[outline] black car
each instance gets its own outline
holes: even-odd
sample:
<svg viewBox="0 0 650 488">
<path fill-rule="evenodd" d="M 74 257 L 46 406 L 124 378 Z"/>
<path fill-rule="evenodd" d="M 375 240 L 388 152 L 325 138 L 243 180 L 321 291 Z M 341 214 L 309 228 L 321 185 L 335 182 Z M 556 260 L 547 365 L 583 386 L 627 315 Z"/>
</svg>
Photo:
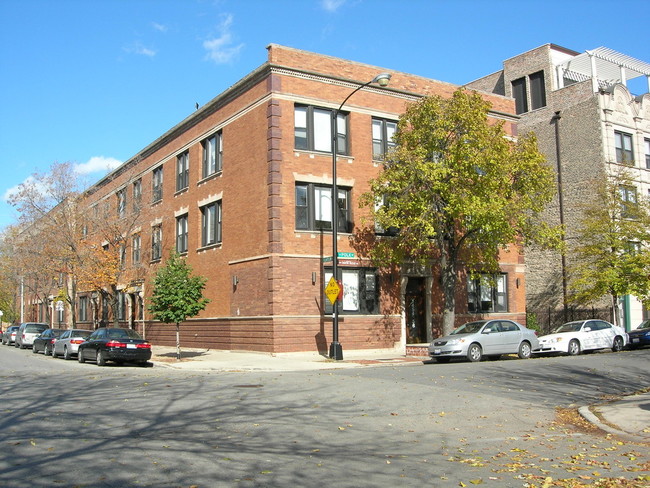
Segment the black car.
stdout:
<svg viewBox="0 0 650 488">
<path fill-rule="evenodd" d="M 152 353 L 151 348 L 151 344 L 145 340 L 135 331 L 131 329 L 117 328 L 100 328 L 92 333 L 85 341 L 79 345 L 78 352 L 78 362 L 83 363 L 87 360 L 95 360 L 98 366 L 105 366 L 108 361 L 112 361 L 118 364 L 129 362 L 133 362 L 143 365 L 147 365 Z"/>
<path fill-rule="evenodd" d="M 644 346 L 650 345 L 650 318 L 641 323 L 637 328 L 632 330 L 628 333 L 629 341 L 628 343 L 631 348 L 636 348 Z"/>
<path fill-rule="evenodd" d="M 60 329 L 50 329 L 52 328 L 46 330 L 41 334 L 33 340 L 32 352 L 35 354 L 42 351 L 44 355 L 48 356 L 52 354 L 54 343 L 64 330 Z"/>
</svg>

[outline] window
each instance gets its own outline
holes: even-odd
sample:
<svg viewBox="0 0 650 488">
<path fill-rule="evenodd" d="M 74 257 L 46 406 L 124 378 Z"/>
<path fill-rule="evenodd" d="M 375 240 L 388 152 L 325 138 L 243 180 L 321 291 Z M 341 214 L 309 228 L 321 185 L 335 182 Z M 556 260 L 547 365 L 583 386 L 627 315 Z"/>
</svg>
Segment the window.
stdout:
<svg viewBox="0 0 650 488">
<path fill-rule="evenodd" d="M 621 164 L 634 165 L 634 158 L 632 146 L 632 136 L 633 135 L 618 131 L 615 131 L 616 162 Z"/>
<path fill-rule="evenodd" d="M 379 314 L 379 290 L 376 270 L 371 268 L 338 268 L 339 281 L 343 287 L 343 295 L 339 305 L 339 312 L 346 314 Z M 332 314 L 332 306 L 330 300 L 323 293 L 323 302 L 325 305 L 325 313 Z M 326 285 L 332 277 L 332 269 L 325 270 L 324 276 Z"/>
<path fill-rule="evenodd" d="M 140 178 L 134 182 L 132 187 L 133 207 L 133 211 L 137 213 L 140 209 L 142 196 L 142 183 Z"/>
<path fill-rule="evenodd" d="M 204 247 L 222 242 L 222 201 L 218 201 L 201 207 L 202 219 L 202 246 Z"/>
<path fill-rule="evenodd" d="M 203 152 L 203 160 L 202 177 L 205 178 L 222 170 L 222 133 L 220 130 L 219 132 L 206 139 L 202 142 Z"/>
<path fill-rule="evenodd" d="M 118 316 L 118 320 L 125 320 L 126 318 L 126 294 L 122 291 L 118 291 L 117 294 Z"/>
<path fill-rule="evenodd" d="M 151 254 L 152 260 L 160 260 L 162 256 L 162 229 L 161 225 L 157 225 L 152 227 L 152 247 Z"/>
<path fill-rule="evenodd" d="M 483 275 L 475 279 L 468 278 L 467 286 L 468 302 L 468 312 L 473 313 L 496 312 L 507 312 L 508 308 L 507 297 L 507 275 Z"/>
<path fill-rule="evenodd" d="M 119 255 L 119 262 L 120 268 L 122 268 L 123 269 L 126 263 L 126 248 L 125 244 L 120 244 L 118 249 Z"/>
<path fill-rule="evenodd" d="M 373 159 L 378 160 L 383 158 L 395 145 L 393 141 L 393 137 L 397 128 L 397 123 L 393 121 L 373 118 L 372 123 L 372 133 L 373 155 Z"/>
<path fill-rule="evenodd" d="M 140 234 L 137 234 L 132 237 L 132 264 L 139 264 L 141 259 L 141 238 Z"/>
<path fill-rule="evenodd" d="M 296 190 L 295 217 L 297 230 L 332 230 L 332 187 L 327 185 L 305 184 L 296 184 Z M 337 200 L 339 209 L 338 220 L 338 231 L 343 232 L 349 232 L 352 226 L 351 217 L 351 213 L 349 205 L 350 195 L 350 190 L 339 187 Z"/>
<path fill-rule="evenodd" d="M 512 95 L 515 100 L 516 106 L 516 113 L 519 114 L 524 113 L 528 111 L 528 104 L 527 97 L 526 82 L 525 78 L 519 78 L 519 79 L 512 81 Z"/>
<path fill-rule="evenodd" d="M 79 314 L 79 320 L 82 321 L 86 321 L 88 320 L 87 316 L 88 304 L 88 297 L 86 296 L 81 296 L 78 298 Z"/>
<path fill-rule="evenodd" d="M 153 170 L 152 181 L 152 202 L 157 202 L 163 199 L 163 167 L 161 166 Z"/>
<path fill-rule="evenodd" d="M 332 110 L 319 108 L 308 106 L 301 106 L 295 105 L 295 148 L 305 150 L 313 151 L 332 152 Z M 347 114 L 342 113 L 338 113 L 337 118 L 337 154 L 348 154 L 347 141 Z"/>
<path fill-rule="evenodd" d="M 179 191 L 185 189 L 189 186 L 189 153 L 190 152 L 186 151 L 177 157 L 177 167 L 176 190 Z"/>
<path fill-rule="evenodd" d="M 626 218 L 631 218 L 633 214 L 632 211 L 637 202 L 637 192 L 635 187 L 621 185 L 619 188 L 619 193 L 621 200 L 621 217 Z"/>
<path fill-rule="evenodd" d="M 179 253 L 187 253 L 188 249 L 188 215 L 187 214 L 177 217 L 176 222 L 176 251 Z"/>
<path fill-rule="evenodd" d="M 125 217 L 126 213 L 126 191 L 127 190 L 123 189 L 117 192 L 117 201 L 118 199 L 117 209 L 118 217 L 121 218 Z"/>
<path fill-rule="evenodd" d="M 533 110 L 541 108 L 546 106 L 545 84 L 544 81 L 544 71 L 540 71 L 535 73 L 534 73 L 529 76 L 530 85 L 531 101 L 531 105 Z"/>
<path fill-rule="evenodd" d="M 645 158 L 646 168 L 650 170 L 650 139 L 644 139 L 645 151 Z"/>
</svg>

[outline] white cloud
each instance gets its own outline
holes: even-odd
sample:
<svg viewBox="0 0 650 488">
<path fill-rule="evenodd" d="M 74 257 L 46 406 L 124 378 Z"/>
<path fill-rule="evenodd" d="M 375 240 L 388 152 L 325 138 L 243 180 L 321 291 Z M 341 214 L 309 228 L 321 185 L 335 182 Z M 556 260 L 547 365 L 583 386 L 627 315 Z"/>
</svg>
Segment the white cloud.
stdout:
<svg viewBox="0 0 650 488">
<path fill-rule="evenodd" d="M 223 64 L 228 62 L 238 55 L 244 45 L 243 43 L 236 46 L 232 46 L 233 40 L 230 30 L 233 20 L 233 15 L 223 15 L 223 20 L 218 27 L 220 33 L 219 37 L 208 39 L 203 42 L 203 46 L 207 53 L 206 58 L 218 64 Z"/>
<path fill-rule="evenodd" d="M 323 9 L 329 12 L 336 12 L 340 7 L 346 3 L 346 0 L 322 0 L 321 3 Z"/>
<path fill-rule="evenodd" d="M 150 48 L 146 47 L 140 42 L 136 41 L 130 46 L 125 47 L 124 50 L 128 53 L 142 55 L 150 57 L 154 57 L 158 52 Z"/>
<path fill-rule="evenodd" d="M 99 156 L 93 157 L 85 163 L 78 163 L 74 165 L 74 170 L 79 174 L 88 174 L 102 172 L 107 172 L 116 168 L 122 164 L 122 162 L 114 158 Z"/>
<path fill-rule="evenodd" d="M 8 202 L 11 198 L 19 193 L 23 188 L 32 186 L 39 187 L 43 188 L 41 184 L 37 182 L 37 181 L 33 175 L 30 175 L 21 183 L 10 188 L 6 190 L 2 197 L 4 202 Z"/>
<path fill-rule="evenodd" d="M 168 28 L 166 25 L 155 22 L 152 22 L 152 27 L 156 30 L 163 33 L 167 32 Z"/>
</svg>

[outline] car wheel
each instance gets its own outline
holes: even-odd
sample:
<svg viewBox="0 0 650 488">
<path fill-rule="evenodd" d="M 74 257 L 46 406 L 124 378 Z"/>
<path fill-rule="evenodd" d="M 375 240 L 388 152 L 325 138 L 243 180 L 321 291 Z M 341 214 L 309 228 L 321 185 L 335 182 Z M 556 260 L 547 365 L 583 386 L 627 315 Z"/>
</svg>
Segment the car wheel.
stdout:
<svg viewBox="0 0 650 488">
<path fill-rule="evenodd" d="M 529 359 L 531 355 L 531 344 L 525 341 L 520 344 L 518 352 L 518 357 L 521 359 Z"/>
<path fill-rule="evenodd" d="M 106 360 L 105 353 L 101 350 L 100 349 L 97 353 L 97 357 L 96 361 L 98 366 L 105 366 L 106 364 Z"/>
<path fill-rule="evenodd" d="M 44 347 L 44 352 L 43 352 L 45 356 L 51 355 L 51 353 L 50 349 L 46 344 Z"/>
<path fill-rule="evenodd" d="M 51 353 L 52 358 L 58 358 L 58 356 L 56 352 L 54 347 L 53 346 Z"/>
<path fill-rule="evenodd" d="M 451 358 L 449 357 L 438 357 L 440 358 L 435 358 L 438 363 L 449 363 Z"/>
<path fill-rule="evenodd" d="M 623 350 L 624 344 L 622 337 L 618 336 L 617 335 L 614 339 L 612 349 L 613 352 L 619 352 Z"/>
<path fill-rule="evenodd" d="M 473 362 L 477 362 L 481 360 L 482 358 L 482 350 L 480 345 L 475 343 L 470 345 L 467 353 L 467 357 L 469 361 Z"/>
<path fill-rule="evenodd" d="M 64 352 L 63 357 L 65 360 L 69 360 L 72 359 L 70 352 L 67 346 L 64 347 Z"/>
<path fill-rule="evenodd" d="M 568 346 L 568 354 L 573 356 L 575 355 L 579 355 L 581 351 L 581 348 L 579 343 L 577 340 L 573 339 L 574 340 L 571 340 Z"/>
<path fill-rule="evenodd" d="M 33 354 L 37 354 L 38 352 L 38 351 L 34 345 L 32 348 L 32 352 Z"/>
<path fill-rule="evenodd" d="M 78 352 L 78 362 L 81 363 L 85 363 L 85 358 L 83 357 L 83 353 L 82 349 L 79 349 Z"/>
</svg>

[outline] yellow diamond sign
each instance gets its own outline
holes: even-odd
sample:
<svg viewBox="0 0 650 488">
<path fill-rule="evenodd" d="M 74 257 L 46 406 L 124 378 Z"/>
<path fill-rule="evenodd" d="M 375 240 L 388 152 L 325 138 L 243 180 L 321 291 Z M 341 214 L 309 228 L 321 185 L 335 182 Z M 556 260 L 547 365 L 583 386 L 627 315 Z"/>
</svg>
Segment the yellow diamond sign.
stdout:
<svg viewBox="0 0 650 488">
<path fill-rule="evenodd" d="M 334 277 L 331 277 L 325 289 L 325 293 L 333 306 L 341 290 L 337 281 Z"/>
</svg>

